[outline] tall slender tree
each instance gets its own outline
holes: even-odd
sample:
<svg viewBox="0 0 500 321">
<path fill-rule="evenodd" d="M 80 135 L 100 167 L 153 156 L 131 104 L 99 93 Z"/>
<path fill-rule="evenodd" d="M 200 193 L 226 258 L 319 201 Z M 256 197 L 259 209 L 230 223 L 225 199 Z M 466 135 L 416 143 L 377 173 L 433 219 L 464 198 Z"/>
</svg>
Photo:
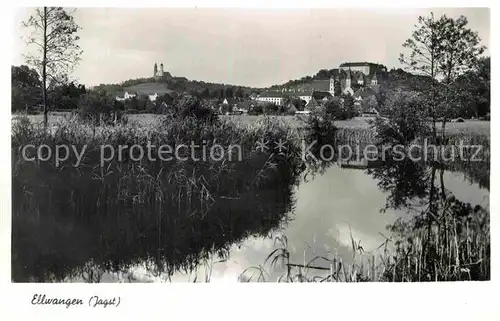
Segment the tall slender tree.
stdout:
<svg viewBox="0 0 500 321">
<path fill-rule="evenodd" d="M 405 65 L 411 70 L 425 75 L 430 77 L 434 80 L 439 76 L 439 62 L 442 58 L 441 43 L 444 37 L 443 30 L 443 21 L 436 19 L 432 12 L 429 17 L 418 16 L 418 21 L 410 38 L 403 43 L 403 48 L 410 50 L 410 55 L 400 54 L 400 62 Z M 428 112 L 433 122 L 433 136 L 437 137 L 436 124 L 437 120 L 436 107 L 436 94 L 437 90 L 435 81 L 433 81 L 429 90 Z"/>
<path fill-rule="evenodd" d="M 479 63 L 479 59 L 487 47 L 480 44 L 481 39 L 479 38 L 478 33 L 467 28 L 468 21 L 466 17 L 462 16 L 456 19 L 450 18 L 443 14 L 442 18 L 443 22 L 444 36 L 441 46 L 442 56 L 439 62 L 439 67 L 443 75 L 443 95 L 440 106 L 440 116 L 442 120 L 441 134 L 444 138 L 446 123 L 450 118 L 458 116 L 459 112 L 457 106 L 461 106 L 459 102 L 456 98 L 458 95 L 456 86 L 454 86 L 454 81 L 461 75 L 470 70 L 476 69 Z"/>
<path fill-rule="evenodd" d="M 66 79 L 68 74 L 72 71 L 79 61 L 82 51 L 80 47 L 77 43 L 79 39 L 77 32 L 81 29 L 74 20 L 73 16 L 74 10 L 70 11 L 61 7 L 44 7 L 35 9 L 35 12 L 30 16 L 28 20 L 22 23 L 23 27 L 30 29 L 32 33 L 25 40 L 27 45 L 36 47 L 36 51 L 25 56 L 27 63 L 39 69 L 42 79 L 43 104 L 44 108 L 44 126 L 47 127 L 48 121 L 47 90 L 50 85 L 63 79 Z"/>
<path fill-rule="evenodd" d="M 444 135 L 444 129 L 451 110 L 450 96 L 453 92 L 449 90 L 450 85 L 456 77 L 466 71 L 475 67 L 480 56 L 486 48 L 480 44 L 480 39 L 477 33 L 467 28 L 468 21 L 464 16 L 454 19 L 443 15 L 437 19 L 432 12 L 428 18 L 420 16 L 411 37 L 404 42 L 403 47 L 410 51 L 409 55 L 400 54 L 400 62 L 413 70 L 432 78 L 431 86 L 426 90 L 429 95 L 428 99 L 429 115 L 433 122 L 433 135 L 437 138 L 436 123 L 438 118 L 442 118 L 442 135 Z"/>
</svg>

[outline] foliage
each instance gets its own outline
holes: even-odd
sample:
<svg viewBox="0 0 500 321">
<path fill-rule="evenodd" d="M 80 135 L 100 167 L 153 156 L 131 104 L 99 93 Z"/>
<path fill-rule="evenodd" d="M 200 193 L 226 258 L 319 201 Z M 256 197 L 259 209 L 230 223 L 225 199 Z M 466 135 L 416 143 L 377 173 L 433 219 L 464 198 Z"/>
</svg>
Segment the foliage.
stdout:
<svg viewBox="0 0 500 321">
<path fill-rule="evenodd" d="M 422 107 L 424 100 L 424 96 L 416 92 L 396 91 L 386 101 L 385 107 L 381 112 L 382 117 L 377 118 L 374 125 L 378 144 L 384 145 L 388 144 L 392 146 L 400 144 L 404 146 L 409 146 L 416 138 L 425 137 L 429 134 L 429 127 L 426 120 L 425 111 Z"/>
<path fill-rule="evenodd" d="M 218 117 L 215 111 L 205 106 L 203 106 L 202 102 L 199 98 L 189 95 L 181 95 L 175 99 L 173 103 L 173 108 L 175 112 L 174 116 L 180 117 L 181 119 L 186 118 L 194 118 L 202 121 L 203 122 L 213 123 L 213 122 L 217 121 Z"/>
<path fill-rule="evenodd" d="M 263 114 L 268 115 L 275 115 L 279 114 L 280 110 L 280 107 L 277 105 L 273 103 L 266 103 L 262 105 L 263 110 Z"/>
<path fill-rule="evenodd" d="M 45 7 L 41 8 L 37 8 L 27 21 L 22 23 L 24 27 L 31 29 L 32 33 L 26 39 L 27 45 L 35 45 L 37 50 L 37 54 L 30 54 L 25 57 L 29 64 L 39 69 L 42 78 L 42 82 L 44 113 L 44 125 L 47 126 L 48 119 L 47 92 L 47 87 L 59 82 L 72 70 L 79 61 L 82 52 L 77 42 L 80 38 L 76 34 L 80 28 L 74 21 L 72 13 L 61 7 Z"/>
<path fill-rule="evenodd" d="M 262 115 L 264 111 L 263 106 L 264 105 L 258 102 L 251 107 L 250 108 L 248 112 L 249 115 Z"/>
<path fill-rule="evenodd" d="M 117 101 L 112 97 L 95 92 L 90 92 L 79 97 L 77 114 L 84 123 L 89 123 L 94 125 L 111 124 L 117 124 L 117 122 L 122 120 L 122 115 L 120 102 Z"/>
<path fill-rule="evenodd" d="M 454 100 L 457 92 L 452 85 L 453 81 L 460 75 L 476 66 L 479 58 L 486 48 L 480 44 L 480 39 L 477 33 L 467 28 L 468 21 L 464 16 L 454 19 L 443 15 L 438 19 L 432 14 L 428 17 L 418 17 L 418 22 L 411 36 L 402 46 L 410 51 L 409 56 L 402 53 L 399 60 L 411 69 L 422 73 L 430 77 L 433 81 L 430 88 L 424 92 L 428 93 L 427 104 L 428 115 L 433 121 L 433 135 L 437 137 L 436 124 L 438 119 L 442 119 L 442 127 L 441 138 L 444 139 L 445 123 L 458 114 Z"/>
<path fill-rule="evenodd" d="M 334 115 L 334 111 L 324 106 L 320 106 L 304 119 L 305 123 L 304 133 L 305 139 L 304 139 L 308 146 L 313 145 L 310 150 L 313 155 L 320 155 L 322 146 L 331 144 L 335 145 L 338 128 L 334 124 L 335 117 Z M 327 149 L 322 156 L 326 158 L 333 157 L 331 150 Z"/>
<path fill-rule="evenodd" d="M 48 100 L 49 104 L 53 109 L 58 110 L 74 110 L 78 108 L 78 101 L 81 96 L 82 95 L 87 93 L 85 86 L 81 84 L 77 85 L 73 82 L 67 84 L 62 84 L 55 86 L 48 94 Z"/>
<path fill-rule="evenodd" d="M 32 69 L 25 65 L 11 67 L 11 78 L 12 102 L 11 109 L 13 112 L 23 110 L 38 104 L 41 102 L 41 87 L 42 85 L 38 74 L 36 70 Z"/>
<path fill-rule="evenodd" d="M 298 111 L 302 111 L 305 109 L 306 103 L 306 102 L 298 97 L 290 96 L 292 97 L 285 97 L 283 100 L 283 104 L 284 106 L 293 105 Z"/>
<path fill-rule="evenodd" d="M 343 101 L 343 119 L 350 119 L 355 116 L 354 105 L 354 99 L 352 95 L 348 94 L 344 96 Z"/>
<path fill-rule="evenodd" d="M 477 68 L 469 71 L 457 77 L 454 82 L 450 86 L 450 91 L 452 91 L 452 101 L 455 105 L 457 110 L 456 115 L 462 117 L 473 117 L 478 118 L 487 115 L 490 111 L 490 84 L 491 80 L 490 61 L 490 57 L 485 57 L 480 59 Z"/>
<path fill-rule="evenodd" d="M 340 81 L 339 82 L 337 78 L 337 81 L 334 82 L 334 95 L 337 97 L 341 95 L 342 93 Z"/>
</svg>

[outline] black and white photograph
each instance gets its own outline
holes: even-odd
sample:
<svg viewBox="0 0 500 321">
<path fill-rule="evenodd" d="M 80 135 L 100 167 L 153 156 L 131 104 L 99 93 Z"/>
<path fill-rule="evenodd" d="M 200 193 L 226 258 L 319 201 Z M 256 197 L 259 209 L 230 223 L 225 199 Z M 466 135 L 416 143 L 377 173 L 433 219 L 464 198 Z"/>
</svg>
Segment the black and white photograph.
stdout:
<svg viewBox="0 0 500 321">
<path fill-rule="evenodd" d="M 488 8 L 417 8 L 391 9 L 347 8 L 299 9 L 175 8 L 117 8 L 21 7 L 14 18 L 14 51 L 11 72 L 11 283 L 64 283 L 277 282 L 282 283 L 491 281 L 490 216 L 490 12 Z"/>
</svg>

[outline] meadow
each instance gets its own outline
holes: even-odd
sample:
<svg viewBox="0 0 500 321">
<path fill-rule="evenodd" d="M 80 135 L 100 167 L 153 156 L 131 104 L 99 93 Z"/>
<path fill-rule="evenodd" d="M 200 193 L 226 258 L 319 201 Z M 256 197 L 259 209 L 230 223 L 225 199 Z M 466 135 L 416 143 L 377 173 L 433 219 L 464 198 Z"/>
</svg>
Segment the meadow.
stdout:
<svg viewBox="0 0 500 321">
<path fill-rule="evenodd" d="M 303 117 L 293 116 L 266 116 L 244 115 L 233 115 L 231 116 L 221 116 L 221 118 L 227 120 L 236 124 L 249 125 L 258 121 L 263 118 L 277 119 L 287 124 L 292 128 L 303 128 L 305 124 Z M 458 133 L 462 132 L 475 133 L 490 136 L 490 121 L 468 120 L 462 123 L 448 123 L 445 130 L 449 133 Z M 354 119 L 348 120 L 335 121 L 335 125 L 340 128 L 368 129 L 370 125 L 368 121 L 372 118 L 355 117 Z M 129 119 L 140 124 L 153 124 L 158 122 L 159 116 L 154 114 L 135 114 L 129 115 Z M 48 122 L 55 124 L 66 119 L 70 118 L 70 113 L 53 112 Z M 43 115 L 29 115 L 30 120 L 40 123 L 43 122 Z M 438 130 L 440 129 L 440 125 L 438 125 Z"/>
</svg>

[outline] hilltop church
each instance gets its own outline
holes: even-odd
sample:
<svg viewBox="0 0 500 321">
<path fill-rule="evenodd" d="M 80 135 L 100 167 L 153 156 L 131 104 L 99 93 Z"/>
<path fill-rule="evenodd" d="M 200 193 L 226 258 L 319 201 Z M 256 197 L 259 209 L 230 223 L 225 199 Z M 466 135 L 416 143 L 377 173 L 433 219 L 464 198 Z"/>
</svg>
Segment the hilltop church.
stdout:
<svg viewBox="0 0 500 321">
<path fill-rule="evenodd" d="M 160 80 L 166 80 L 172 78 L 171 74 L 168 72 L 164 72 L 164 68 L 163 63 L 161 63 L 159 69 L 157 63 L 155 63 L 154 66 L 153 76 L 157 81 Z"/>
</svg>

